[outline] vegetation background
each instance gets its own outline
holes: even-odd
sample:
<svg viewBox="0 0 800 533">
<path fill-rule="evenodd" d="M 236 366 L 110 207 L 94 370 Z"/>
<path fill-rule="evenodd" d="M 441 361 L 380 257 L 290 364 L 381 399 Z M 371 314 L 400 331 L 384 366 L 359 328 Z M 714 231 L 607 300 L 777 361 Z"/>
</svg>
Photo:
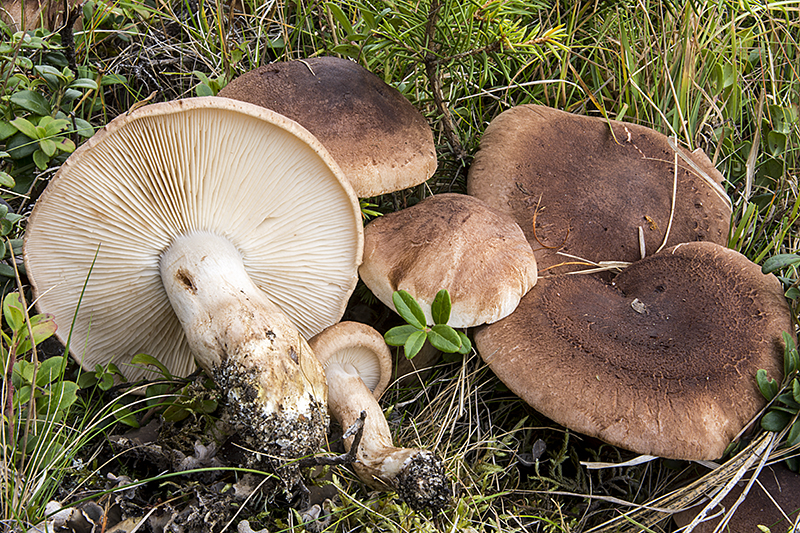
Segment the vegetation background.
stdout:
<svg viewBox="0 0 800 533">
<path fill-rule="evenodd" d="M 703 148 L 723 174 L 734 208 L 729 245 L 760 265 L 768 260 L 785 285 L 796 322 L 798 314 L 798 262 L 800 217 L 800 2 L 731 0 L 649 1 L 429 0 L 413 1 L 89 0 L 54 5 L 61 15 L 51 15 L 48 8 L 29 13 L 22 33 L 7 24 L 0 28 L 0 183 L 8 206 L 0 206 L 0 227 L 4 241 L 0 274 L 8 292 L 24 287 L 24 266 L 18 261 L 25 217 L 50 178 L 77 145 L 118 114 L 146 102 L 214 94 L 236 75 L 270 62 L 333 54 L 354 59 L 401 91 L 427 117 L 434 131 L 440 162 L 436 175 L 424 186 L 370 200 L 363 209 L 383 213 L 401 209 L 439 191 L 465 192 L 466 173 L 486 125 L 503 110 L 523 103 L 539 103 L 573 112 L 641 123 L 671 136 L 690 149 Z M 391 388 L 382 400 L 398 443 L 434 448 L 444 459 L 457 488 L 453 507 L 435 515 L 414 512 L 388 494 L 368 493 L 346 469 L 335 470 L 339 499 L 331 504 L 331 531 L 527 531 L 666 530 L 672 527 L 663 509 L 679 507 L 722 486 L 742 468 L 755 466 L 754 447 L 776 462 L 796 454 L 798 434 L 789 435 L 798 407 L 785 406 L 777 434 L 759 427 L 732 452 L 745 451 L 722 466 L 661 461 L 589 470 L 581 462 L 623 462 L 634 454 L 573 434 L 541 416 L 510 394 L 473 352 L 466 357 L 441 357 L 431 372 Z M 72 361 L 56 356 L 42 379 L 45 356 L 24 340 L 47 337 L 47 317 L 27 319 L 25 299 L 4 299 L 4 332 L 2 526 L 7 530 L 38 522 L 49 499 L 64 496 L 63 488 L 97 476 L 96 452 L 118 423 L 137 424 L 149 406 L 108 401 L 114 367 L 78 375 Z M 274 531 L 303 530 L 295 512 L 265 504 L 248 512 L 253 524 Z M 380 314 L 364 290 L 356 303 Z M 205 417 L 214 405 L 193 404 L 193 415 Z M 782 384 L 792 387 L 796 370 Z"/>
</svg>

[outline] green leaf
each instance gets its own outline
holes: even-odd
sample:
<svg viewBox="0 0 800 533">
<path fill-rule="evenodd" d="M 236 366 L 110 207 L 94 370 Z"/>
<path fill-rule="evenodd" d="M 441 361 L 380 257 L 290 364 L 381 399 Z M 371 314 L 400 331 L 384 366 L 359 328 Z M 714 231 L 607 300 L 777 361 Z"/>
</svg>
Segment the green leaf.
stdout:
<svg viewBox="0 0 800 533">
<path fill-rule="evenodd" d="M 351 58 L 356 58 L 360 55 L 360 50 L 357 46 L 350 44 L 340 44 L 333 47 L 331 51 L 335 53 L 344 55 Z"/>
<path fill-rule="evenodd" d="M 776 410 L 771 410 L 762 417 L 761 424 L 762 428 L 768 431 L 777 432 L 783 430 L 787 425 L 791 419 L 791 415 L 785 412 Z"/>
<path fill-rule="evenodd" d="M 794 446 L 800 442 L 800 420 L 796 420 L 792 425 L 787 435 L 787 442 L 789 446 Z"/>
<path fill-rule="evenodd" d="M 461 341 L 459 335 L 452 327 L 442 324 L 437 324 L 432 327 L 428 333 L 428 338 L 433 346 L 439 350 L 446 353 L 456 353 L 461 347 Z"/>
<path fill-rule="evenodd" d="M 76 402 L 77 398 L 77 391 L 80 389 L 76 383 L 69 381 L 59 381 L 49 390 L 48 395 L 49 400 L 46 405 L 47 412 L 52 413 L 59 413 L 63 412 Z"/>
<path fill-rule="evenodd" d="M 53 157 L 56 151 L 56 143 L 50 139 L 40 139 L 39 142 L 39 146 L 42 152 L 47 156 L 48 160 Z"/>
<path fill-rule="evenodd" d="M 800 403 L 800 382 L 796 379 L 794 379 L 792 385 L 792 391 L 794 399 L 799 403 Z"/>
<path fill-rule="evenodd" d="M 28 90 L 23 90 L 11 95 L 10 101 L 28 111 L 40 116 L 50 115 L 51 111 L 49 102 L 40 94 L 36 92 Z"/>
<path fill-rule="evenodd" d="M 141 353 L 134 356 L 131 360 L 131 364 L 138 365 L 150 366 L 154 366 L 158 369 L 162 376 L 166 379 L 172 379 L 173 377 L 169 370 L 159 361 L 153 357 L 146 354 Z"/>
<path fill-rule="evenodd" d="M 18 117 L 11 121 L 10 120 L 10 124 L 23 134 L 31 139 L 39 139 L 38 135 L 37 130 L 35 125 L 26 119 L 21 117 Z"/>
<path fill-rule="evenodd" d="M 354 33 L 353 28 L 348 18 L 339 6 L 339 5 L 333 2 L 326 2 L 326 6 L 330 11 L 332 15 L 336 20 L 345 32 L 345 35 L 349 35 Z"/>
<path fill-rule="evenodd" d="M 39 314 L 30 318 L 30 328 L 33 334 L 34 340 L 37 345 L 53 335 L 57 329 L 53 314 Z M 32 348 L 28 333 L 28 329 L 26 325 L 22 330 L 19 336 L 19 340 L 18 353 L 26 353 Z"/>
<path fill-rule="evenodd" d="M 4 140 L 14 134 L 19 130 L 9 122 L 4 121 L 0 121 L 0 140 Z"/>
<path fill-rule="evenodd" d="M 11 188 L 15 186 L 15 181 L 13 177 L 9 174 L 3 171 L 0 171 L 0 186 Z"/>
<path fill-rule="evenodd" d="M 50 159 L 40 148 L 33 153 L 33 160 L 36 165 L 41 171 L 46 169 Z"/>
<path fill-rule="evenodd" d="M 421 350 L 425 343 L 428 334 L 424 331 L 418 330 L 411 334 L 404 345 L 404 351 L 406 359 L 411 359 Z"/>
<path fill-rule="evenodd" d="M 458 353 L 462 354 L 466 354 L 470 352 L 472 348 L 471 341 L 464 332 L 458 331 L 458 334 L 461 340 L 461 347 L 458 352 Z"/>
<path fill-rule="evenodd" d="M 77 134 L 82 137 L 87 138 L 91 137 L 94 133 L 94 127 L 87 121 L 83 119 L 79 118 L 75 118 L 74 122 Z"/>
<path fill-rule="evenodd" d="M 76 148 L 75 144 L 72 140 L 67 138 L 63 138 L 55 144 L 57 149 L 62 152 L 69 153 L 73 152 Z"/>
<path fill-rule="evenodd" d="M 112 407 L 112 413 L 116 420 L 130 427 L 139 429 L 140 425 L 133 414 L 129 408 L 123 406 L 115 403 Z"/>
<path fill-rule="evenodd" d="M 423 310 L 412 296 L 405 290 L 394 291 L 392 296 L 392 300 L 396 310 L 401 317 L 409 324 L 414 326 L 421 330 L 424 329 L 427 323 Z"/>
<path fill-rule="evenodd" d="M 796 348 L 794 340 L 788 332 L 783 331 L 782 335 L 784 343 L 784 376 L 789 377 L 793 372 L 797 370 L 800 365 L 800 357 Z"/>
<path fill-rule="evenodd" d="M 85 78 L 78 78 L 68 85 L 70 88 L 79 89 L 91 89 L 95 90 L 98 88 L 97 84 L 94 80 Z"/>
<path fill-rule="evenodd" d="M 435 324 L 445 324 L 449 321 L 451 309 L 451 300 L 448 290 L 443 289 L 438 292 L 431 305 L 431 312 L 433 320 Z"/>
<path fill-rule="evenodd" d="M 8 326 L 13 332 L 19 332 L 25 325 L 25 313 L 24 308 L 21 302 L 20 294 L 17 292 L 11 292 L 3 300 L 3 315 Z"/>
<path fill-rule="evenodd" d="M 205 96 L 215 96 L 214 92 L 209 86 L 204 83 L 200 83 L 196 88 L 196 95 L 200 97 Z"/>
<path fill-rule="evenodd" d="M 406 324 L 406 325 L 398 326 L 390 329 L 385 333 L 384 338 L 387 345 L 394 346 L 403 346 L 410 335 L 420 330 L 414 326 Z"/>
<path fill-rule="evenodd" d="M 61 378 L 62 369 L 65 362 L 63 356 L 56 356 L 44 360 L 40 364 L 36 376 L 36 386 L 43 387 Z"/>
<path fill-rule="evenodd" d="M 800 264 L 800 255 L 796 254 L 779 254 L 766 259 L 762 267 L 762 273 L 767 274 L 793 265 Z"/>
<path fill-rule="evenodd" d="M 766 370 L 762 369 L 758 369 L 756 377 L 756 381 L 760 391 L 765 398 L 770 401 L 776 396 L 779 390 L 779 384 L 773 379 L 769 379 L 767 376 Z"/>
</svg>

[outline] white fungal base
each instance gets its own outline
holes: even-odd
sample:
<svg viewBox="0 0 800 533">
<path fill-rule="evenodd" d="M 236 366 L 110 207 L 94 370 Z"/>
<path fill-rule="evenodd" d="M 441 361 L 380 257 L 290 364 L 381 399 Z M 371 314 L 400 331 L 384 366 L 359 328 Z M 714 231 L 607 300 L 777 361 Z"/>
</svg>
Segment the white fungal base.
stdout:
<svg viewBox="0 0 800 533">
<path fill-rule="evenodd" d="M 226 393 L 233 422 L 256 452 L 292 458 L 317 452 L 323 441 L 327 426 L 326 402 L 327 390 L 323 369 L 303 338 L 286 317 L 251 280 L 246 271 L 240 254 L 229 240 L 208 232 L 196 232 L 177 238 L 161 258 L 162 281 L 176 314 L 181 322 L 189 344 L 198 362 Z"/>
</svg>

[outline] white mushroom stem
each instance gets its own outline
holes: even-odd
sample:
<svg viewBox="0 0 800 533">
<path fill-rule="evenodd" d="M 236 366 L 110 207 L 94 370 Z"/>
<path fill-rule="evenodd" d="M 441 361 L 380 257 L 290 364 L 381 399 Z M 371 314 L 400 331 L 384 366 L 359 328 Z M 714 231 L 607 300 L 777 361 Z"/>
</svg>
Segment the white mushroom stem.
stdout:
<svg viewBox="0 0 800 533">
<path fill-rule="evenodd" d="M 380 407 L 372 393 L 359 376 L 357 370 L 351 365 L 333 362 L 325 367 L 329 393 L 328 404 L 329 410 L 343 428 L 348 428 L 359 418 L 362 411 L 366 412 L 363 432 L 354 467 L 360 478 L 371 487 L 382 490 L 389 488 L 397 491 L 400 497 L 414 509 L 441 508 L 448 502 L 450 495 L 450 486 L 440 459 L 428 450 L 394 447 L 389 426 Z M 349 452 L 354 437 L 347 437 L 345 441 L 345 447 Z"/>
<path fill-rule="evenodd" d="M 259 452 L 289 457 L 296 457 L 317 451 L 325 435 L 327 424 L 326 401 L 327 391 L 322 367 L 305 341 L 289 320 L 250 279 L 240 253 L 228 239 L 208 232 L 195 232 L 177 238 L 161 257 L 162 281 L 172 306 L 182 325 L 189 344 L 198 362 L 227 394 L 231 417 L 248 442 Z"/>
</svg>

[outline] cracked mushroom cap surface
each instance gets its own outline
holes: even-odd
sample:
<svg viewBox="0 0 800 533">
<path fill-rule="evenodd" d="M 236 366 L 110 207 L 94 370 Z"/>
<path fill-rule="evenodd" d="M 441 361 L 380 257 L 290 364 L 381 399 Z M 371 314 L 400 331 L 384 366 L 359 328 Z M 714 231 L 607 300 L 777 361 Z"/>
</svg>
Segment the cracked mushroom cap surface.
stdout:
<svg viewBox="0 0 800 533">
<path fill-rule="evenodd" d="M 456 328 L 470 327 L 499 320 L 512 312 L 522 296 L 537 283 L 537 264 L 532 250 L 518 225 L 507 216 L 494 212 L 478 199 L 466 195 L 446 193 L 430 197 L 411 207 L 375 219 L 366 226 L 364 260 L 359 270 L 360 277 L 378 299 L 393 310 L 392 294 L 398 290 L 405 290 L 414 297 L 423 309 L 429 325 L 433 324 L 431 305 L 440 289 L 447 289 L 452 301 L 449 325 Z"/>
<path fill-rule="evenodd" d="M 535 251 L 540 271 L 554 273 L 583 269 L 586 265 L 553 266 L 577 260 L 558 254 L 564 253 L 594 262 L 607 261 L 632 262 L 642 258 L 639 233 L 643 235 L 645 255 L 650 255 L 660 248 L 669 229 L 667 247 L 683 242 L 704 241 L 726 244 L 731 214 L 731 203 L 721 185 L 723 178 L 702 151 L 689 152 L 675 146 L 671 139 L 651 129 L 629 123 L 577 115 L 538 105 L 521 105 L 501 113 L 487 127 L 468 176 L 468 192 L 498 211 L 508 214 L 519 224 Z"/>
<path fill-rule="evenodd" d="M 392 361 L 391 352 L 382 335 L 372 327 L 359 322 L 345 321 L 330 326 L 310 339 L 309 344 L 314 353 L 324 368 L 331 364 L 338 364 L 349 370 L 355 371 L 377 399 L 388 386 L 392 371 Z"/>
<path fill-rule="evenodd" d="M 300 123 L 320 140 L 340 166 L 359 197 L 366 198 L 419 185 L 432 176 L 438 165 L 432 131 L 426 119 L 399 91 L 353 61 L 326 56 L 265 65 L 235 78 L 218 95 L 245 101 L 271 109 Z"/>
<path fill-rule="evenodd" d="M 591 275 L 560 275 L 541 278 L 536 288 L 523 298 L 517 310 L 504 320 L 477 329 L 474 338 L 480 355 L 507 386 L 536 410 L 568 428 L 638 453 L 685 460 L 717 459 L 740 430 L 766 404 L 754 379 L 759 368 L 780 382 L 783 369 L 783 331 L 794 333 L 790 313 L 780 282 L 772 275 L 762 275 L 760 267 L 731 249 L 705 242 L 678 245 L 636 262 L 608 282 Z"/>
<path fill-rule="evenodd" d="M 251 281 L 288 317 L 304 337 L 310 337 L 339 320 L 356 283 L 363 242 L 361 215 L 356 196 L 329 154 L 315 138 L 295 122 L 259 106 L 211 96 L 148 105 L 116 118 L 69 157 L 37 202 L 28 222 L 24 251 L 27 270 L 40 310 L 55 314 L 60 341 L 66 342 L 71 332 L 70 352 L 87 369 L 113 360 L 130 381 L 149 375 L 126 364 L 137 353 L 146 353 L 160 360 L 175 376 L 187 376 L 196 366 L 181 324 L 171 306 L 159 272 L 160 258 L 177 238 L 205 231 L 230 242 L 240 255 Z M 78 303 L 81 307 L 71 328 Z M 322 204 L 326 209 L 309 209 Z"/>
</svg>

